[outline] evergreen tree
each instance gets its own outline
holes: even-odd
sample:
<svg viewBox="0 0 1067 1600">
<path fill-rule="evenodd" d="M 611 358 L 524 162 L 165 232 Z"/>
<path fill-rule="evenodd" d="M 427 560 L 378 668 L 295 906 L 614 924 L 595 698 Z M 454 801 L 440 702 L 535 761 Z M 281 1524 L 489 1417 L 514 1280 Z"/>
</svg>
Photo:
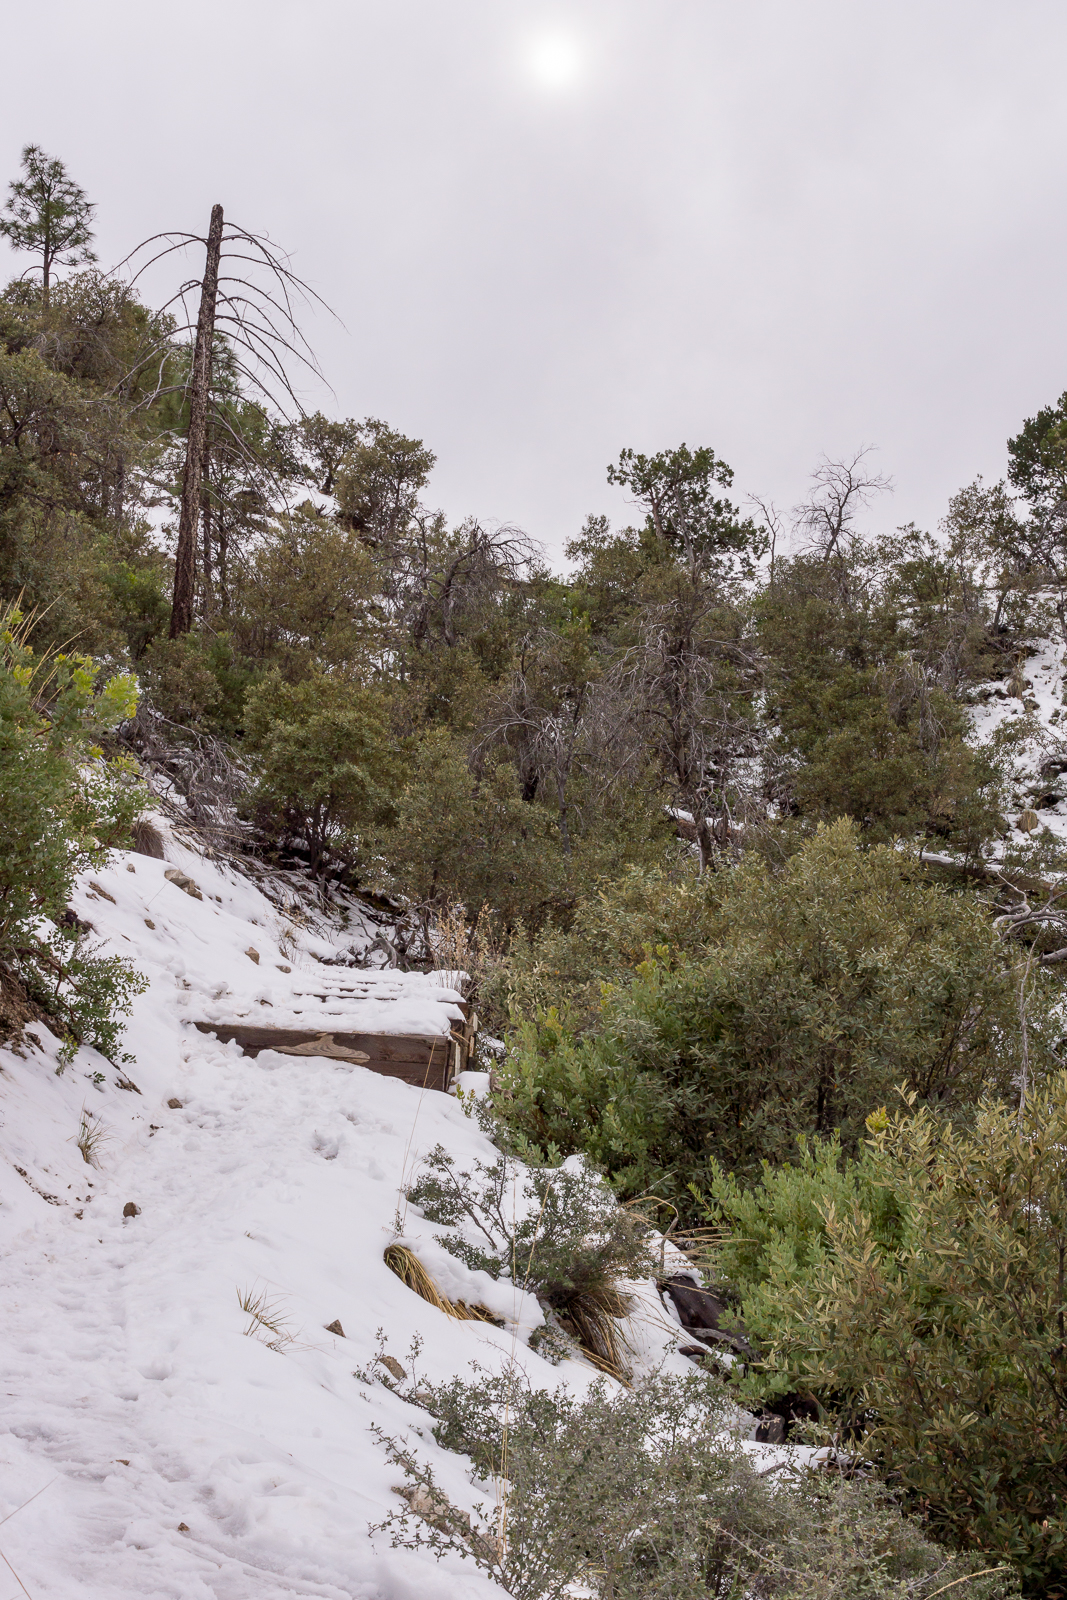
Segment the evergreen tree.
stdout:
<svg viewBox="0 0 1067 1600">
<path fill-rule="evenodd" d="M 22 153 L 23 178 L 13 181 L 0 223 L 0 232 L 6 236 L 14 249 L 41 256 L 44 305 L 48 307 L 53 268 L 57 265 L 72 266 L 93 262 L 97 259 L 90 247 L 93 236 L 90 226 L 95 208 L 79 185 L 70 177 L 61 161 L 47 156 L 40 146 L 27 144 Z"/>
</svg>

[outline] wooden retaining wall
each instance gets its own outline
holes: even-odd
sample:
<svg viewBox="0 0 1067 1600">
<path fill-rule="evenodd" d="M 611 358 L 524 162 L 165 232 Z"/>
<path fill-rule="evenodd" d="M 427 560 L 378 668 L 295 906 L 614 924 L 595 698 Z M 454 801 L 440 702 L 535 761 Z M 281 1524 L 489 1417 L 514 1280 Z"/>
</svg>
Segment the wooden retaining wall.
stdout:
<svg viewBox="0 0 1067 1600">
<path fill-rule="evenodd" d="M 477 1016 L 469 1013 L 461 1030 L 455 1023 L 451 1033 L 432 1035 L 371 1034 L 319 1029 L 289 1029 L 243 1023 L 195 1022 L 198 1031 L 216 1036 L 222 1043 L 237 1041 L 244 1055 L 255 1059 L 264 1048 L 302 1056 L 315 1055 L 356 1062 L 376 1072 L 398 1078 L 415 1086 L 446 1092 L 459 1072 L 465 1070 L 471 1057 L 478 1028 Z"/>
</svg>

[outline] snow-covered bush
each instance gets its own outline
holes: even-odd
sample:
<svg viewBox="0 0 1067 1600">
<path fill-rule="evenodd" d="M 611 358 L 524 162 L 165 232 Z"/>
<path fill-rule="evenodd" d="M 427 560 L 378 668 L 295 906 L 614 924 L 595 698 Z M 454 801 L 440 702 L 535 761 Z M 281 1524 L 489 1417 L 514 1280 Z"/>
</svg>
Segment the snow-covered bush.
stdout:
<svg viewBox="0 0 1067 1600">
<path fill-rule="evenodd" d="M 475 1160 L 471 1168 L 461 1170 L 441 1145 L 425 1159 L 423 1170 L 408 1190 L 408 1198 L 429 1221 L 448 1226 L 437 1242 L 472 1269 L 488 1271 L 493 1277 L 508 1277 L 537 1296 L 554 1321 L 606 1370 L 620 1372 L 624 1366 L 613 1324 L 631 1309 L 624 1280 L 650 1277 L 656 1269 L 650 1231 L 643 1219 L 620 1205 L 600 1176 L 578 1159 L 561 1166 L 526 1169 L 504 1153 L 491 1165 Z"/>
<path fill-rule="evenodd" d="M 397 1489 L 409 1505 L 373 1530 L 390 1533 L 393 1545 L 468 1556 L 517 1600 L 559 1600 L 576 1581 L 608 1600 L 838 1600 L 923 1600 L 956 1583 L 969 1600 L 991 1600 L 1016 1593 L 1016 1580 L 1004 1570 L 978 1577 L 997 1562 L 953 1554 L 927 1540 L 919 1523 L 905 1518 L 891 1494 L 877 1482 L 799 1468 L 761 1469 L 729 1430 L 730 1405 L 721 1386 L 705 1375 L 649 1379 L 628 1392 L 602 1382 L 581 1400 L 562 1388 L 553 1393 L 533 1388 L 516 1372 L 421 1388 L 416 1397 L 436 1419 L 432 1433 L 440 1445 L 470 1458 L 472 1482 L 491 1491 L 472 1516 L 452 1503 L 415 1447 L 381 1431 L 379 1436 L 407 1483 Z"/>
</svg>

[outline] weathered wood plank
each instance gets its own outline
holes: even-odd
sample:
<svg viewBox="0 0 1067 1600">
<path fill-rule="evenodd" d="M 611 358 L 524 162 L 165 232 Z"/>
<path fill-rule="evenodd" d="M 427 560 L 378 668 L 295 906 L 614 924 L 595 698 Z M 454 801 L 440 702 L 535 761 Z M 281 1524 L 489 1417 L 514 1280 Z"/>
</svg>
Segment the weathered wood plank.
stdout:
<svg viewBox="0 0 1067 1600">
<path fill-rule="evenodd" d="M 241 1023 L 219 1023 L 198 1021 L 194 1023 L 199 1032 L 215 1035 L 222 1043 L 237 1041 L 246 1057 L 256 1058 L 262 1049 L 274 1049 L 285 1052 L 295 1046 L 309 1044 L 327 1036 L 339 1046 L 364 1053 L 368 1069 L 423 1087 L 446 1090 L 451 1082 L 454 1050 L 448 1033 L 430 1036 L 356 1033 L 325 1028 L 291 1029 Z"/>
</svg>

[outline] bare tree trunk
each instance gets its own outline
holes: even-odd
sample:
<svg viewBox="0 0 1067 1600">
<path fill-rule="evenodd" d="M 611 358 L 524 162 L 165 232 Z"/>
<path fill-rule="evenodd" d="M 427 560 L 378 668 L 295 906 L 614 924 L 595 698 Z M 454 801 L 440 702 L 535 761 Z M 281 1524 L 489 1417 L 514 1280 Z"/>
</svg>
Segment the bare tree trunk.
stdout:
<svg viewBox="0 0 1067 1600">
<path fill-rule="evenodd" d="M 699 855 L 698 873 L 701 877 L 709 868 L 714 858 L 714 837 L 706 815 L 706 805 L 701 795 L 693 806 L 696 839 Z"/>
<path fill-rule="evenodd" d="M 209 620 L 214 610 L 213 575 L 213 555 L 211 521 L 210 488 L 209 468 L 210 462 L 210 450 L 206 443 L 202 468 L 201 500 L 202 532 L 203 592 L 203 609 L 205 620 Z"/>
<path fill-rule="evenodd" d="M 219 589 L 222 615 L 229 616 L 229 575 L 228 552 L 228 534 L 221 506 L 218 521 Z"/>
<path fill-rule="evenodd" d="M 189 631 L 193 620 L 197 534 L 201 505 L 200 493 L 212 360 L 212 352 L 224 208 L 217 204 L 212 210 L 194 354 L 190 399 L 190 417 L 184 473 L 175 568 L 170 637 L 175 638 Z"/>
</svg>

